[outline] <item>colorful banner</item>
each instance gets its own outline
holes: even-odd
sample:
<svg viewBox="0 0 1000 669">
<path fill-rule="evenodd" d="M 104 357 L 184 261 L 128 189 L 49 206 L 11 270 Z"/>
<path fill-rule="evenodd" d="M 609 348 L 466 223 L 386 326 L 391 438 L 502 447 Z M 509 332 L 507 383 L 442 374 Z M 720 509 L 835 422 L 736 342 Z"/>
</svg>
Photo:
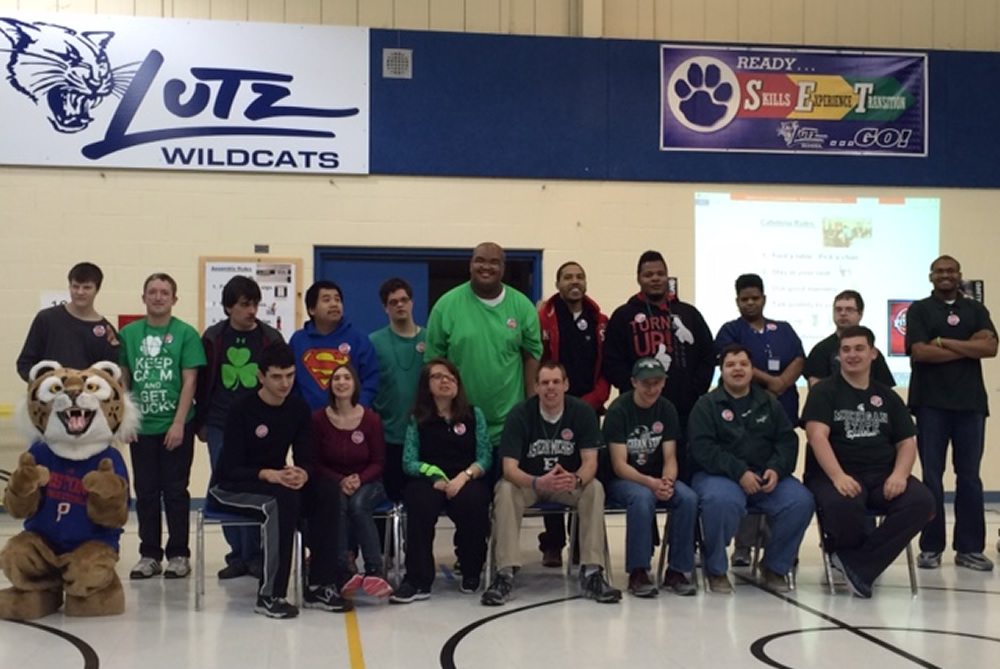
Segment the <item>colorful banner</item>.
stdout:
<svg viewBox="0 0 1000 669">
<path fill-rule="evenodd" d="M 906 356 L 905 340 L 906 332 L 906 317 L 908 309 L 915 300 L 890 300 L 887 302 L 888 312 L 887 316 L 888 324 L 889 356 Z"/>
<path fill-rule="evenodd" d="M 682 150 L 927 156 L 927 54 L 735 48 L 661 45 L 661 150 Z"/>
<path fill-rule="evenodd" d="M 367 28 L 144 18 L 99 15 L 0 13 L 0 60 L 7 74 L 0 84 L 0 163 L 17 165 L 341 173 L 368 173 L 369 136 L 369 33 Z"/>
</svg>

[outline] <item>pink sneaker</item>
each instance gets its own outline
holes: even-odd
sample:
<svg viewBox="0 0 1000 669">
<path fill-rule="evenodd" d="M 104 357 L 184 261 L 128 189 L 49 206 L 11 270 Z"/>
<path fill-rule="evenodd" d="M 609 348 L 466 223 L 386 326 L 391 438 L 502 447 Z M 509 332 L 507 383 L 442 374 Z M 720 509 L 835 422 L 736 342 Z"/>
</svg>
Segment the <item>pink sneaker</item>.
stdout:
<svg viewBox="0 0 1000 669">
<path fill-rule="evenodd" d="M 356 573 L 351 576 L 351 578 L 341 587 L 340 592 L 342 596 L 348 596 L 358 589 L 363 587 L 364 577 L 361 575 Z"/>
<path fill-rule="evenodd" d="M 370 596 L 380 598 L 392 595 L 393 589 L 389 583 L 381 577 L 377 575 L 368 575 L 364 577 L 362 586 L 365 593 Z"/>
</svg>

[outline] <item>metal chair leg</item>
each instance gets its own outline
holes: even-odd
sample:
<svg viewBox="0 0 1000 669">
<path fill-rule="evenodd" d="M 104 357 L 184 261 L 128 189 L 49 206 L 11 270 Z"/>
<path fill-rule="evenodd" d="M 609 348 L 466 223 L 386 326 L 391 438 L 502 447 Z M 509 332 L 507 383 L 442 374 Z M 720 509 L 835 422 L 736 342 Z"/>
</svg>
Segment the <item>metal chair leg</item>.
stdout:
<svg viewBox="0 0 1000 669">
<path fill-rule="evenodd" d="M 203 509 L 198 509 L 196 515 L 196 547 L 195 570 L 195 610 L 199 611 L 202 609 L 205 590 L 205 570 L 204 563 L 205 559 L 204 538 L 204 513 Z"/>
</svg>

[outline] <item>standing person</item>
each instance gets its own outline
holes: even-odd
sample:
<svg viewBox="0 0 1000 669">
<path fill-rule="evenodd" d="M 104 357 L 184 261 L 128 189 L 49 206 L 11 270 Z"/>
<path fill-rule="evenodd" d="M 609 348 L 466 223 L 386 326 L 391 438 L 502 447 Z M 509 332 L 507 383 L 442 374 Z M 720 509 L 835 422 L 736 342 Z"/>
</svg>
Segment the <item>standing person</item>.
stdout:
<svg viewBox="0 0 1000 669">
<path fill-rule="evenodd" d="M 654 597 L 659 592 L 649 577 L 657 503 L 663 503 L 670 510 L 668 567 L 663 586 L 682 596 L 695 595 L 696 588 L 687 575 L 694 570 L 694 541 L 699 499 L 693 490 L 677 479 L 676 442 L 679 432 L 677 413 L 672 404 L 660 395 L 667 377 L 661 363 L 653 358 L 643 358 L 635 363 L 632 374 L 633 390 L 618 397 L 608 410 L 603 430 L 615 476 L 606 482 L 608 500 L 626 509 L 626 569 L 629 574 L 629 592 L 638 597 Z"/>
<path fill-rule="evenodd" d="M 764 316 L 766 297 L 761 276 L 754 274 L 742 274 L 735 280 L 736 302 L 741 318 L 726 323 L 720 329 L 715 340 L 716 353 L 720 352 L 727 346 L 736 342 L 749 349 L 754 382 L 777 398 L 792 425 L 798 425 L 799 398 L 796 383 L 804 364 L 804 351 L 800 339 L 788 322 L 768 319 Z M 757 527 L 754 518 L 746 517 L 736 534 L 732 563 L 733 567 L 750 565 L 751 545 L 756 535 Z"/>
<path fill-rule="evenodd" d="M 302 328 L 294 333 L 289 342 L 296 356 L 297 370 L 295 392 L 306 400 L 312 410 L 325 407 L 328 402 L 327 388 L 333 368 L 341 364 L 349 363 L 356 369 L 361 382 L 360 404 L 368 408 L 374 399 L 378 388 L 378 364 L 374 350 L 366 334 L 356 328 L 344 318 L 343 294 L 339 286 L 331 281 L 321 280 L 314 283 L 307 291 L 304 299 L 310 319 Z"/>
<path fill-rule="evenodd" d="M 412 287 L 405 279 L 394 277 L 383 282 L 379 289 L 379 297 L 389 319 L 389 325 L 369 334 L 378 362 L 378 390 L 372 405 L 382 421 L 386 451 L 383 481 L 388 497 L 395 502 L 400 501 L 405 479 L 402 468 L 403 444 L 416 393 L 423 362 L 425 330 L 413 321 Z"/>
<path fill-rule="evenodd" d="M 317 476 L 330 479 L 340 487 L 340 517 L 338 541 L 338 564 L 342 573 L 348 573 L 352 567 L 349 552 L 348 535 L 356 537 L 364 559 L 364 574 L 355 574 L 341 587 L 341 594 L 346 595 L 362 588 L 369 596 L 384 597 L 391 593 L 393 588 L 383 579 L 383 558 L 381 544 L 373 515 L 376 508 L 387 499 L 381 479 L 384 462 L 384 446 L 381 422 L 373 410 L 360 405 L 360 384 L 356 372 L 351 365 L 344 363 L 333 368 L 328 387 L 329 405 L 312 413 L 312 461 Z"/>
<path fill-rule="evenodd" d="M 985 541 L 985 510 L 980 465 L 984 449 L 985 421 L 988 414 L 988 401 L 982 373 L 982 359 L 996 357 L 998 350 L 996 329 L 985 306 L 961 294 L 959 288 L 962 277 L 959 261 L 945 254 L 931 264 L 929 279 L 934 286 L 931 295 L 910 305 L 906 318 L 906 350 L 910 357 L 912 371 L 909 392 L 909 406 L 917 421 L 917 442 L 924 482 L 934 495 L 936 508 L 935 517 L 921 533 L 918 566 L 930 569 L 939 567 L 946 542 L 943 479 L 949 440 L 952 446 L 952 460 L 956 483 L 953 545 L 956 565 L 979 571 L 991 571 L 994 565 L 983 553 Z"/>
<path fill-rule="evenodd" d="M 840 334 L 839 372 L 817 383 L 809 392 L 803 413 L 810 450 L 806 471 L 806 483 L 815 497 L 822 523 L 824 549 L 831 553 L 833 563 L 844 575 L 850 589 L 857 597 L 870 598 L 874 581 L 895 559 L 934 514 L 934 501 L 929 489 L 910 475 L 916 456 L 914 440 L 915 428 L 902 400 L 891 388 L 873 379 L 871 369 L 877 353 L 872 332 L 863 326 L 850 326 Z M 869 511 L 885 514 L 885 521 L 876 527 L 867 520 Z"/>
<path fill-rule="evenodd" d="M 24 381 L 28 381 L 28 374 L 34 365 L 43 360 L 55 360 L 65 367 L 77 369 L 86 369 L 96 362 L 106 360 L 117 363 L 120 357 L 118 336 L 111 323 L 96 311 L 94 303 L 103 281 L 103 273 L 97 265 L 87 262 L 81 262 L 72 267 L 68 275 L 70 298 L 69 302 L 44 309 L 38 312 L 31 325 L 16 363 L 17 372 Z"/>
<path fill-rule="evenodd" d="M 492 498 L 490 487 L 484 477 L 492 463 L 492 452 L 485 417 L 480 409 L 469 404 L 457 369 L 448 359 L 436 358 L 424 364 L 418 383 L 413 413 L 408 423 L 404 449 L 404 470 L 411 477 L 402 491 L 407 511 L 406 574 L 404 581 L 390 597 L 390 603 L 404 604 L 429 598 L 435 574 L 433 549 L 435 525 L 442 512 L 446 512 L 455 524 L 455 542 L 458 554 L 464 566 L 460 588 L 463 593 L 473 594 L 480 586 L 490 532 L 489 508 Z"/>
<path fill-rule="evenodd" d="M 537 313 L 530 300 L 520 292 L 502 282 L 505 266 L 504 250 L 495 243 L 485 242 L 474 248 L 470 264 L 470 281 L 454 288 L 443 295 L 432 308 L 427 325 L 425 360 L 444 357 L 453 362 L 460 371 L 470 402 L 482 410 L 487 420 L 491 442 L 495 447 L 499 442 L 505 418 L 512 407 L 534 391 L 534 380 L 542 350 Z"/>
<path fill-rule="evenodd" d="M 225 441 L 225 426 L 229 410 L 238 399 L 254 394 L 258 385 L 258 357 L 263 348 L 271 343 L 285 341 L 277 330 L 256 318 L 261 293 L 258 284 L 249 277 L 238 275 L 229 280 L 222 290 L 222 302 L 227 318 L 208 327 L 201 338 L 206 357 L 206 365 L 200 369 L 196 391 L 196 422 L 199 438 L 207 443 L 213 473 Z M 226 556 L 226 565 L 218 574 L 219 579 L 229 579 L 245 575 L 260 576 L 262 568 L 260 530 L 256 527 L 223 527 L 223 533 L 231 550 Z"/>
<path fill-rule="evenodd" d="M 154 273 L 144 283 L 142 300 L 146 308 L 146 316 L 123 327 L 121 331 L 121 365 L 142 418 L 137 439 L 130 444 L 139 539 L 140 559 L 130 572 L 130 579 L 145 579 L 161 573 L 161 562 L 165 554 L 167 561 L 164 578 L 183 578 L 190 573 L 189 531 L 190 525 L 190 496 L 188 488 L 194 450 L 193 403 L 199 369 L 206 361 L 203 347 L 196 329 L 171 315 L 177 300 L 177 283 L 166 273 Z M 162 545 L 161 500 L 168 526 L 168 539 L 165 550 Z"/>
<path fill-rule="evenodd" d="M 210 495 L 228 511 L 260 519 L 264 538 L 263 567 L 254 611 L 271 618 L 291 618 L 298 615 L 298 609 L 286 600 L 296 527 L 304 519 L 309 519 L 307 541 L 311 554 L 304 607 L 344 613 L 352 608 L 351 602 L 341 598 L 337 590 L 336 550 L 339 520 L 339 496 L 337 486 L 331 479 L 315 475 L 310 460 L 310 411 L 303 399 L 291 395 L 295 372 L 295 358 L 289 346 L 277 340 L 260 351 L 257 373 L 259 390 L 237 400 L 228 413 L 225 431 L 225 443 L 213 476 Z M 293 464 L 287 464 L 290 450 Z"/>
<path fill-rule="evenodd" d="M 678 300 L 668 290 L 668 271 L 666 262 L 659 252 L 650 250 L 643 253 L 637 262 L 637 280 L 641 290 L 613 312 L 608 324 L 603 351 L 604 376 L 622 393 L 631 390 L 631 370 L 638 359 L 648 357 L 657 358 L 666 370 L 668 379 L 663 394 L 677 409 L 682 435 L 686 435 L 688 417 L 697 399 L 709 389 L 714 372 L 716 361 L 711 332 L 702 315 L 693 305 Z M 680 480 L 689 481 L 686 440 L 681 437 L 676 445 Z"/>
<path fill-rule="evenodd" d="M 557 268 L 556 283 L 557 292 L 542 304 L 538 313 L 542 342 L 542 362 L 553 360 L 564 365 L 569 381 L 568 395 L 581 398 L 601 416 L 611 388 L 601 371 L 601 351 L 604 341 L 607 319 L 596 302 L 586 295 L 587 289 L 586 273 L 579 263 L 570 261 Z M 563 514 L 544 514 L 545 531 L 539 535 L 539 547 L 543 555 L 542 563 L 545 567 L 562 567 L 562 551 L 566 544 L 566 524 Z"/>
<path fill-rule="evenodd" d="M 836 375 L 840 370 L 839 347 L 839 335 L 848 328 L 860 325 L 864 312 L 864 300 L 859 292 L 852 290 L 844 290 L 835 296 L 833 306 L 833 318 L 836 329 L 834 333 L 817 343 L 808 354 L 802 372 L 811 387 L 820 380 Z M 872 378 L 882 384 L 891 387 L 897 385 L 882 353 L 876 350 L 876 358 L 871 366 Z"/>
</svg>

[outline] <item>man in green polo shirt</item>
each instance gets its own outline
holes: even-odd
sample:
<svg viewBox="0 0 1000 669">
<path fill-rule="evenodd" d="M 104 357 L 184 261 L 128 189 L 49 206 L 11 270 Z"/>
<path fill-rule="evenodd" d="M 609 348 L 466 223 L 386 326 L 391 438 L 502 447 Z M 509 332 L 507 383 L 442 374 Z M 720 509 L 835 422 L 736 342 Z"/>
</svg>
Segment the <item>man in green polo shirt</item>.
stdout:
<svg viewBox="0 0 1000 669">
<path fill-rule="evenodd" d="M 909 392 L 909 407 L 916 417 L 918 428 L 917 444 L 924 482 L 934 495 L 937 515 L 921 533 L 918 567 L 929 569 L 939 568 L 946 543 L 943 479 L 949 440 L 953 446 L 952 459 L 956 482 L 953 546 L 956 565 L 979 571 L 991 571 L 994 565 L 983 553 L 986 532 L 983 486 L 980 476 L 980 465 L 984 449 L 985 421 L 988 411 L 987 395 L 982 374 L 982 359 L 996 357 L 998 350 L 996 329 L 985 306 L 960 294 L 961 276 L 960 263 L 945 254 L 932 262 L 929 278 L 934 287 L 931 295 L 910 305 L 906 318 L 906 351 L 910 355 L 912 371 Z"/>
</svg>

